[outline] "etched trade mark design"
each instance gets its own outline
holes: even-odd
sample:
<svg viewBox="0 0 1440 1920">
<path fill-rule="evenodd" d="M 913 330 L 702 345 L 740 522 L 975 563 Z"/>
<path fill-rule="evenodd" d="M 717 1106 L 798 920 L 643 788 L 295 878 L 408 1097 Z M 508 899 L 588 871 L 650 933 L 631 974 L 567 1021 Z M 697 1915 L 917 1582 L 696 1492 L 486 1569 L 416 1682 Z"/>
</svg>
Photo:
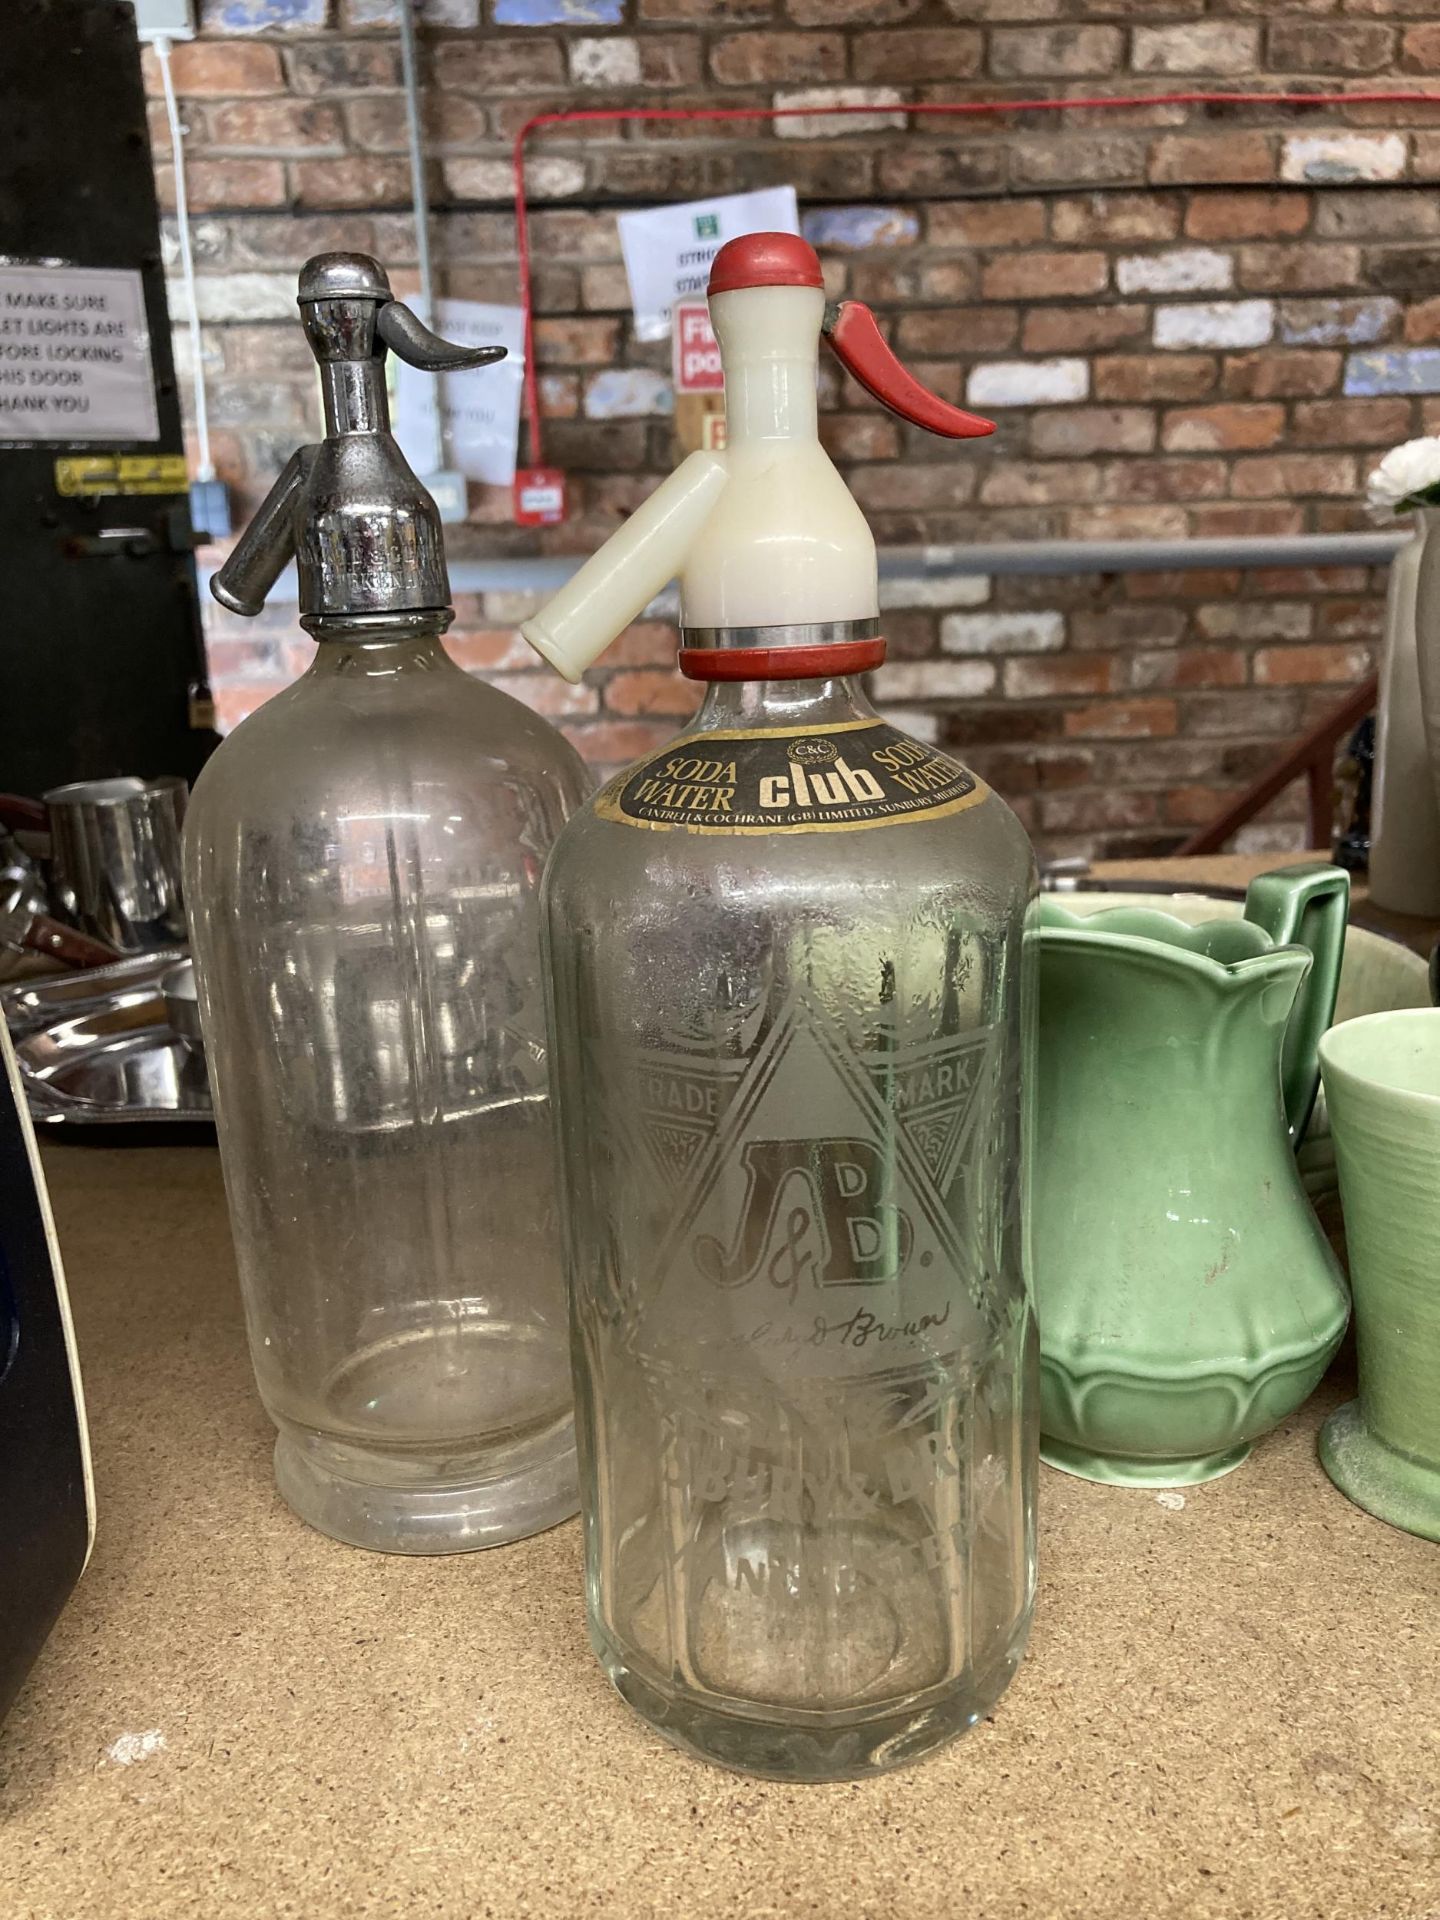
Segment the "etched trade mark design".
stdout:
<svg viewBox="0 0 1440 1920">
<path fill-rule="evenodd" d="M 900 1050 L 855 1052 L 803 994 L 783 1010 L 747 1061 L 651 1050 L 636 1057 L 628 1134 L 642 1177 L 664 1187 L 669 1220 L 651 1276 L 639 1288 L 636 1336 L 646 1348 L 702 1349 L 711 1363 L 737 1351 L 773 1350 L 790 1370 L 813 1375 L 844 1372 L 855 1349 L 913 1357 L 917 1349 L 960 1346 L 988 1314 L 984 1223 L 973 1206 L 965 1169 L 977 1125 L 987 1131 L 993 1099 L 994 1030 L 986 1028 Z M 827 1131 L 815 1137 L 817 1114 Z"/>
</svg>

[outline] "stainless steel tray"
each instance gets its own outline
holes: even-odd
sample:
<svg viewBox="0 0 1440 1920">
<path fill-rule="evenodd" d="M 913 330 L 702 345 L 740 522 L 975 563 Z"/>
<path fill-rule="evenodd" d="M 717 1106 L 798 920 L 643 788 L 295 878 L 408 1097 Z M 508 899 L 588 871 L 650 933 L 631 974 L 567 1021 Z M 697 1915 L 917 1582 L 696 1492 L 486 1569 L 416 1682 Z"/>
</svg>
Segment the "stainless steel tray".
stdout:
<svg viewBox="0 0 1440 1920">
<path fill-rule="evenodd" d="M 38 1124 L 61 1127 L 132 1126 L 139 1124 L 214 1124 L 203 1051 L 172 1028 L 161 979 L 189 958 L 184 948 L 170 948 L 83 972 L 30 979 L 0 991 L 0 1010 L 9 1026 L 31 1114 Z"/>
</svg>

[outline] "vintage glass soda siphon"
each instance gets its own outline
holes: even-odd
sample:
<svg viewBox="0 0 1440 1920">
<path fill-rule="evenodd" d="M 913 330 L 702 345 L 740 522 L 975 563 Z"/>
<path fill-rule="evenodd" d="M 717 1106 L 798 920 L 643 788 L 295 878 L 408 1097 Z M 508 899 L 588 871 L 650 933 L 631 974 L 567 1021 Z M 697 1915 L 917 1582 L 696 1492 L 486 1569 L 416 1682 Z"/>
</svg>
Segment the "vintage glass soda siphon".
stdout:
<svg viewBox="0 0 1440 1920">
<path fill-rule="evenodd" d="M 449 348 L 392 298 L 383 270 L 363 254 L 313 258 L 300 277 L 300 314 L 322 372 L 326 439 L 298 450 L 213 586 L 219 600 L 254 615 L 292 553 L 298 562 L 301 622 L 320 644 L 309 671 L 237 728 L 201 774 L 187 821 L 186 884 L 206 1046 L 251 1347 L 260 1393 L 278 1429 L 275 1469 L 284 1498 L 317 1528 L 359 1546 L 420 1554 L 479 1547 L 528 1534 L 575 1511 L 576 1479 L 567 1328 L 555 1206 L 538 930 L 538 880 L 552 840 L 589 785 L 574 751 L 528 708 L 459 670 L 440 643 L 452 616 L 439 515 L 390 434 L 383 373 L 387 347 L 429 369 L 484 364 L 501 350 Z"/>
<path fill-rule="evenodd" d="M 816 357 L 822 324 L 847 367 L 901 415 L 956 438 L 990 429 L 925 392 L 894 361 L 863 306 L 827 311 L 815 253 L 793 235 L 731 241 L 714 260 L 709 297 L 726 376 L 727 451 L 693 455 L 524 631 L 556 668 L 573 679 L 674 572 L 682 579 L 684 671 L 706 688 L 700 711 L 678 739 L 614 781 L 566 826 L 551 856 L 544 896 L 593 1645 L 621 1695 L 673 1742 L 735 1769 L 794 1780 L 858 1776 L 925 1755 L 975 1722 L 1005 1688 L 1025 1642 L 1033 1596 L 1037 1404 L 1035 1328 L 1021 1264 L 1021 1072 L 1028 1020 L 1024 931 L 1036 876 L 1027 836 L 1003 802 L 961 766 L 881 720 L 856 677 L 882 660 L 874 546 L 864 519 L 816 439 Z"/>
</svg>

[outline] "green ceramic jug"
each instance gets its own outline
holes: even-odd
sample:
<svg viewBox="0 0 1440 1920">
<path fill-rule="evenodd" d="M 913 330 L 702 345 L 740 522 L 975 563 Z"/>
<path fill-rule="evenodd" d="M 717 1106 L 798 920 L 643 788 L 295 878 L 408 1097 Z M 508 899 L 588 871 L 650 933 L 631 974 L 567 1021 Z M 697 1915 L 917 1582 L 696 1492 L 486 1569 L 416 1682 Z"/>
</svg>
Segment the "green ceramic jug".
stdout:
<svg viewBox="0 0 1440 1920">
<path fill-rule="evenodd" d="M 1158 1487 L 1190 1484 L 1224 1474 L 1315 1388 L 1349 1318 L 1345 1284 L 1300 1182 L 1293 1151 L 1316 1097 L 1318 1042 L 1333 1012 L 1348 909 L 1348 877 L 1340 868 L 1306 865 L 1260 876 L 1248 891 L 1245 918 L 1189 925 L 1155 910 L 1119 908 L 1081 917 L 1044 898 L 1037 919 L 1040 966 L 1038 1077 L 1032 1181 L 1032 1271 L 1042 1338 L 1042 1458 L 1078 1475 L 1115 1484 Z"/>
</svg>

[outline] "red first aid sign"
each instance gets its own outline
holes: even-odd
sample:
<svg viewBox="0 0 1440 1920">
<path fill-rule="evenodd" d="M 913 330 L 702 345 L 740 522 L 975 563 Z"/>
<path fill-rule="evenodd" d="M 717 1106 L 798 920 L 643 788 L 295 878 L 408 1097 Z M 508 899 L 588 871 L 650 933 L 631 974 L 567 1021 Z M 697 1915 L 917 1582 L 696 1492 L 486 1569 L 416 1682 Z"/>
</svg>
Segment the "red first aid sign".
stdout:
<svg viewBox="0 0 1440 1920">
<path fill-rule="evenodd" d="M 673 370 L 676 394 L 716 392 L 723 390 L 723 377 L 719 347 L 711 328 L 708 307 L 703 301 L 677 302 L 672 311 Z"/>
</svg>

